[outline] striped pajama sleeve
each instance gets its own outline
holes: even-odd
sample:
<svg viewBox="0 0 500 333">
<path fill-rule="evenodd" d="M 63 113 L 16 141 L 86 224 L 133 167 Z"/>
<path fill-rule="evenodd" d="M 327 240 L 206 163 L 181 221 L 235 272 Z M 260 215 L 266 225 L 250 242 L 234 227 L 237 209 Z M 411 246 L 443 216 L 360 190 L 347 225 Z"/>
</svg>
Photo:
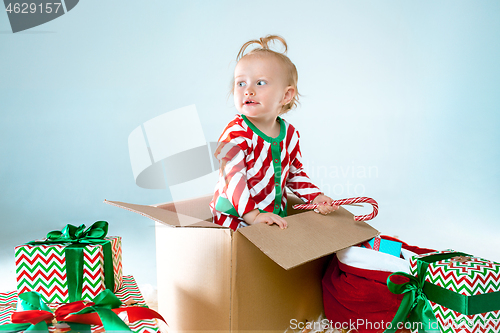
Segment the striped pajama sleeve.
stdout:
<svg viewBox="0 0 500 333">
<path fill-rule="evenodd" d="M 299 143 L 300 134 L 295 130 L 296 137 L 291 140 L 290 144 L 292 145 L 290 154 L 291 160 L 288 177 L 286 185 L 292 192 L 300 198 L 307 202 L 311 202 L 317 196 L 322 193 L 318 187 L 314 185 L 306 173 L 303 169 L 302 158 Z"/>
</svg>

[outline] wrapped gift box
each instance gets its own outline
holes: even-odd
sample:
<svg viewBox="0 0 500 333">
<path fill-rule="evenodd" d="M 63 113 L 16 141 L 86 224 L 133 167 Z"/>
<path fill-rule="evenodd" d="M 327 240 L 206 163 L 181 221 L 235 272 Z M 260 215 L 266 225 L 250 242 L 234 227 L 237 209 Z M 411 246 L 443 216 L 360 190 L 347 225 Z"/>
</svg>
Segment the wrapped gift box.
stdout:
<svg viewBox="0 0 500 333">
<path fill-rule="evenodd" d="M 378 236 L 368 241 L 361 244 L 361 247 L 363 247 L 377 251 L 393 255 L 393 256 L 400 257 L 402 247 L 402 243 L 397 241 L 386 239 Z"/>
<path fill-rule="evenodd" d="M 418 265 L 428 265 L 425 274 L 424 292 L 429 300 L 438 323 L 440 331 L 444 333 L 472 332 L 495 333 L 500 332 L 500 264 L 491 261 L 450 250 L 445 250 L 410 258 L 411 273 L 417 277 Z M 419 330 L 414 328 L 413 332 Z"/>
<path fill-rule="evenodd" d="M 15 255 L 17 286 L 18 294 L 30 291 L 35 291 L 41 294 L 45 302 L 51 303 L 55 302 L 64 303 L 77 300 L 71 298 L 68 283 L 66 252 L 71 243 L 53 244 L 46 244 L 42 241 L 22 245 L 15 247 Z M 122 286 L 122 261 L 121 238 L 115 236 L 103 238 L 110 243 L 112 257 L 108 263 L 104 258 L 104 244 L 86 244 L 83 248 L 83 280 L 81 294 L 77 296 L 85 301 L 93 298 L 106 288 L 116 291 Z M 108 270 L 112 272 L 112 281 L 108 281 L 108 287 L 105 282 L 105 274 L 111 274 Z"/>
<path fill-rule="evenodd" d="M 147 306 L 137 286 L 135 279 L 131 276 L 123 276 L 123 285 L 115 294 L 123 304 L 122 307 L 133 305 L 147 307 Z M 10 319 L 11 315 L 16 311 L 17 293 L 14 291 L 7 293 L 0 293 L 0 325 L 8 324 L 12 323 Z M 131 330 L 135 333 L 157 332 L 159 331 L 158 324 L 156 319 L 149 319 L 147 320 L 139 320 L 128 324 Z M 52 333 L 61 333 L 69 330 L 69 327 L 63 323 L 57 323 L 59 324 L 49 326 L 49 331 Z M 93 325 L 91 328 L 92 333 L 104 332 L 104 328 L 99 325 Z M 52 310 L 55 311 L 60 304 L 49 304 Z"/>
</svg>

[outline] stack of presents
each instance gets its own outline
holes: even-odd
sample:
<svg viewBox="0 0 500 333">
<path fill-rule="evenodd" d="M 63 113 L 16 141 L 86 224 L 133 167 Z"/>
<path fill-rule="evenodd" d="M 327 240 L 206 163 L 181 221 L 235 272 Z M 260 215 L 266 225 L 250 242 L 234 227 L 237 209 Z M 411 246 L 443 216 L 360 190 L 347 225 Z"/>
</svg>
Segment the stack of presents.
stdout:
<svg viewBox="0 0 500 333">
<path fill-rule="evenodd" d="M 158 295 L 158 313 L 147 308 L 132 277 L 121 274 L 121 250 L 119 237 L 101 237 L 104 232 L 67 227 L 61 232 L 51 232 L 45 241 L 27 243 L 16 248 L 17 292 L 0 294 L 0 331 L 39 330 L 38 324 L 51 332 L 113 331 L 158 332 L 158 320 L 168 322 L 167 332 L 305 332 L 309 331 L 378 332 L 478 332 L 487 333 L 500 332 L 500 264 L 453 250 L 438 251 L 411 246 L 397 239 L 379 235 L 378 231 L 363 221 L 354 221 L 352 213 L 342 208 L 326 216 L 309 211 L 294 211 L 291 207 L 300 200 L 289 195 L 288 229 L 259 224 L 233 231 L 211 223 L 208 196 L 179 202 L 148 206 L 111 201 L 105 203 L 141 214 L 155 221 Z M 31 310 L 44 311 L 47 318 L 38 323 L 26 321 Z M 68 241 L 69 234 L 87 233 L 87 239 Z"/>
<path fill-rule="evenodd" d="M 158 320 L 165 321 L 156 311 L 149 309 L 144 300 L 133 276 L 122 276 L 122 257 L 121 238 L 115 236 L 107 237 L 108 223 L 104 221 L 99 221 L 87 228 L 83 225 L 79 227 L 68 224 L 62 231 L 50 231 L 45 239 L 32 241 L 15 248 L 15 257 L 17 281 L 17 291 L 0 293 L 0 332 L 93 332 L 158 332 Z"/>
</svg>

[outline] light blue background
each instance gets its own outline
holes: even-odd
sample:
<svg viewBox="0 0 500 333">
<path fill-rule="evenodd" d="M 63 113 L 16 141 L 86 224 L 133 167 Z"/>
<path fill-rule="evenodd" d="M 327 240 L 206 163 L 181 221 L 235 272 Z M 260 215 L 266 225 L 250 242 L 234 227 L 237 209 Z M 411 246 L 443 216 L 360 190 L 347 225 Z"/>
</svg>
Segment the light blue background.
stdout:
<svg viewBox="0 0 500 333">
<path fill-rule="evenodd" d="M 149 1 L 139 2 L 82 0 L 71 12 L 51 22 L 13 35 L 5 12 L 0 12 L 0 154 L 0 220 L 2 224 L 0 251 L 0 292 L 15 289 L 13 246 L 44 236 L 48 230 L 60 229 L 67 223 L 88 225 L 99 219 L 111 222 L 110 234 L 123 236 L 124 273 L 134 275 L 140 284 L 156 284 L 154 253 L 154 223 L 146 218 L 103 204 L 103 199 L 149 204 L 170 201 L 169 190 L 144 190 L 134 184 L 126 140 L 133 129 L 155 116 L 191 104 L 196 104 L 207 141 L 214 141 L 235 112 L 232 99 L 227 97 L 236 54 L 243 42 L 272 33 L 284 36 L 289 44 L 289 56 L 298 68 L 301 106 L 285 117 L 300 130 L 304 161 L 311 178 L 335 199 L 361 195 L 375 198 L 380 204 L 380 215 L 370 223 L 384 234 L 396 235 L 411 244 L 439 249 L 452 248 L 499 261 L 500 144 L 500 2 L 492 0 L 470 1 L 409 1 L 405 0 L 351 1 Z"/>
</svg>

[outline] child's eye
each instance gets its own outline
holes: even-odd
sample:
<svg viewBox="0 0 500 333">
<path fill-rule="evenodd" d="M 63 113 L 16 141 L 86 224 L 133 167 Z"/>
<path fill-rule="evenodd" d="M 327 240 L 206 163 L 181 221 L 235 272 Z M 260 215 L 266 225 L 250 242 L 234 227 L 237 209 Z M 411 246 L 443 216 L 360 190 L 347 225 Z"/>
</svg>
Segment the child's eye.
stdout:
<svg viewBox="0 0 500 333">
<path fill-rule="evenodd" d="M 265 85 L 268 83 L 262 80 L 258 80 L 260 81 L 257 81 L 257 85 Z"/>
<path fill-rule="evenodd" d="M 246 86 L 246 83 L 244 82 L 238 82 L 237 85 L 238 87 L 242 87 Z"/>
</svg>

